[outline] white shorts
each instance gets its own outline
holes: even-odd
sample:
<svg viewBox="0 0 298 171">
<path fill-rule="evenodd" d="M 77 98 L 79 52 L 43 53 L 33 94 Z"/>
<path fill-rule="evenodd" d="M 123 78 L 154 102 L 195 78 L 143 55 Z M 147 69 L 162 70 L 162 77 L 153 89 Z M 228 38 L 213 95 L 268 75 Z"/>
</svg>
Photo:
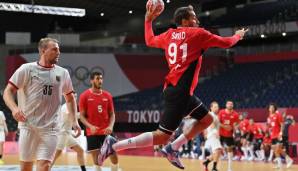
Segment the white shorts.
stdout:
<svg viewBox="0 0 298 171">
<path fill-rule="evenodd" d="M 19 145 L 20 157 L 20 161 L 31 162 L 32 162 L 36 159 L 37 160 L 42 160 L 53 161 L 54 156 L 57 144 L 58 137 L 57 135 L 58 131 L 51 130 L 43 131 L 35 129 L 29 128 L 20 128 Z"/>
<path fill-rule="evenodd" d="M 214 152 L 218 149 L 222 149 L 222 146 L 219 139 L 220 138 L 212 137 L 208 139 L 207 139 L 205 143 L 205 149 L 211 150 L 209 151 L 212 153 Z"/>
<path fill-rule="evenodd" d="M 0 142 L 5 142 L 5 132 L 4 131 L 0 131 Z"/>
<path fill-rule="evenodd" d="M 60 133 L 59 133 L 58 137 L 58 141 L 56 149 L 61 150 L 62 150 L 66 147 L 70 148 L 71 147 L 78 145 L 79 145 L 77 141 L 72 135 L 70 132 L 62 132 Z"/>
</svg>

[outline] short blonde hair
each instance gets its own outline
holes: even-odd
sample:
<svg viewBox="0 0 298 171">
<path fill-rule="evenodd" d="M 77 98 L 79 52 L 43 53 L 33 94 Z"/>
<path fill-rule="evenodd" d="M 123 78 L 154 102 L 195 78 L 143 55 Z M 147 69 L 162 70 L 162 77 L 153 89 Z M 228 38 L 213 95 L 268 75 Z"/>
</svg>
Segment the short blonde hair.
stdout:
<svg viewBox="0 0 298 171">
<path fill-rule="evenodd" d="M 38 44 L 38 49 L 40 52 L 42 48 L 43 49 L 47 47 L 48 43 L 52 41 L 53 42 L 58 43 L 60 42 L 56 39 L 47 37 L 45 38 L 41 38 Z"/>
</svg>

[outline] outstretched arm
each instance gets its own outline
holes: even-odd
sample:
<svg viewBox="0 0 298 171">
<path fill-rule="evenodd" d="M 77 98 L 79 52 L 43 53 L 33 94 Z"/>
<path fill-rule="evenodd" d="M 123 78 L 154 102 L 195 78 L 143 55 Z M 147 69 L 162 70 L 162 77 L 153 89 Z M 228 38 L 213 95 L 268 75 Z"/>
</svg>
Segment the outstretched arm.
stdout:
<svg viewBox="0 0 298 171">
<path fill-rule="evenodd" d="M 227 48 L 229 48 L 233 46 L 240 40 L 242 40 L 245 34 L 248 30 L 243 28 L 244 29 L 238 30 L 237 30 L 233 36 L 229 37 L 223 37 L 213 34 L 207 31 L 204 37 L 205 41 L 204 42 L 205 49 L 212 47 Z"/>
</svg>

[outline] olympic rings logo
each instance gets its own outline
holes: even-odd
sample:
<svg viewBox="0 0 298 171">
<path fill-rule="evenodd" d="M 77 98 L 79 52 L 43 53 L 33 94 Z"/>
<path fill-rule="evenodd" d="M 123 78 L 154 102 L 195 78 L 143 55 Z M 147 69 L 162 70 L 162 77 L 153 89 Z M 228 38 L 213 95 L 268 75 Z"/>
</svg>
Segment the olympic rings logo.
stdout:
<svg viewBox="0 0 298 171">
<path fill-rule="evenodd" d="M 77 86 L 82 83 L 87 87 L 91 86 L 90 85 L 89 78 L 90 78 L 90 74 L 94 72 L 99 72 L 103 74 L 104 77 L 104 70 L 103 68 L 99 66 L 95 66 L 90 69 L 85 66 L 79 66 L 75 68 L 71 66 L 70 66 L 67 65 L 62 67 L 68 70 L 74 86 L 76 87 Z"/>
</svg>

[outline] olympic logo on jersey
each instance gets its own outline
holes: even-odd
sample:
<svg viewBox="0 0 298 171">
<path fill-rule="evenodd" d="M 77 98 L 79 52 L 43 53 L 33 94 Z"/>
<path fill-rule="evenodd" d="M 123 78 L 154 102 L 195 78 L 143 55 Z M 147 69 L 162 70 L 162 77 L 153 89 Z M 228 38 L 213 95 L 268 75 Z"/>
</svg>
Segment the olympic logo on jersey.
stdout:
<svg viewBox="0 0 298 171">
<path fill-rule="evenodd" d="M 66 65 L 68 66 L 63 66 L 64 68 L 68 70 L 72 81 L 75 87 L 82 83 L 87 87 L 91 86 L 90 85 L 89 78 L 91 73 L 94 72 L 99 72 L 103 74 L 104 77 L 104 70 L 103 68 L 99 66 L 95 66 L 91 68 L 87 68 L 86 66 L 78 66 L 74 68 L 75 67 L 70 66 Z"/>
</svg>

